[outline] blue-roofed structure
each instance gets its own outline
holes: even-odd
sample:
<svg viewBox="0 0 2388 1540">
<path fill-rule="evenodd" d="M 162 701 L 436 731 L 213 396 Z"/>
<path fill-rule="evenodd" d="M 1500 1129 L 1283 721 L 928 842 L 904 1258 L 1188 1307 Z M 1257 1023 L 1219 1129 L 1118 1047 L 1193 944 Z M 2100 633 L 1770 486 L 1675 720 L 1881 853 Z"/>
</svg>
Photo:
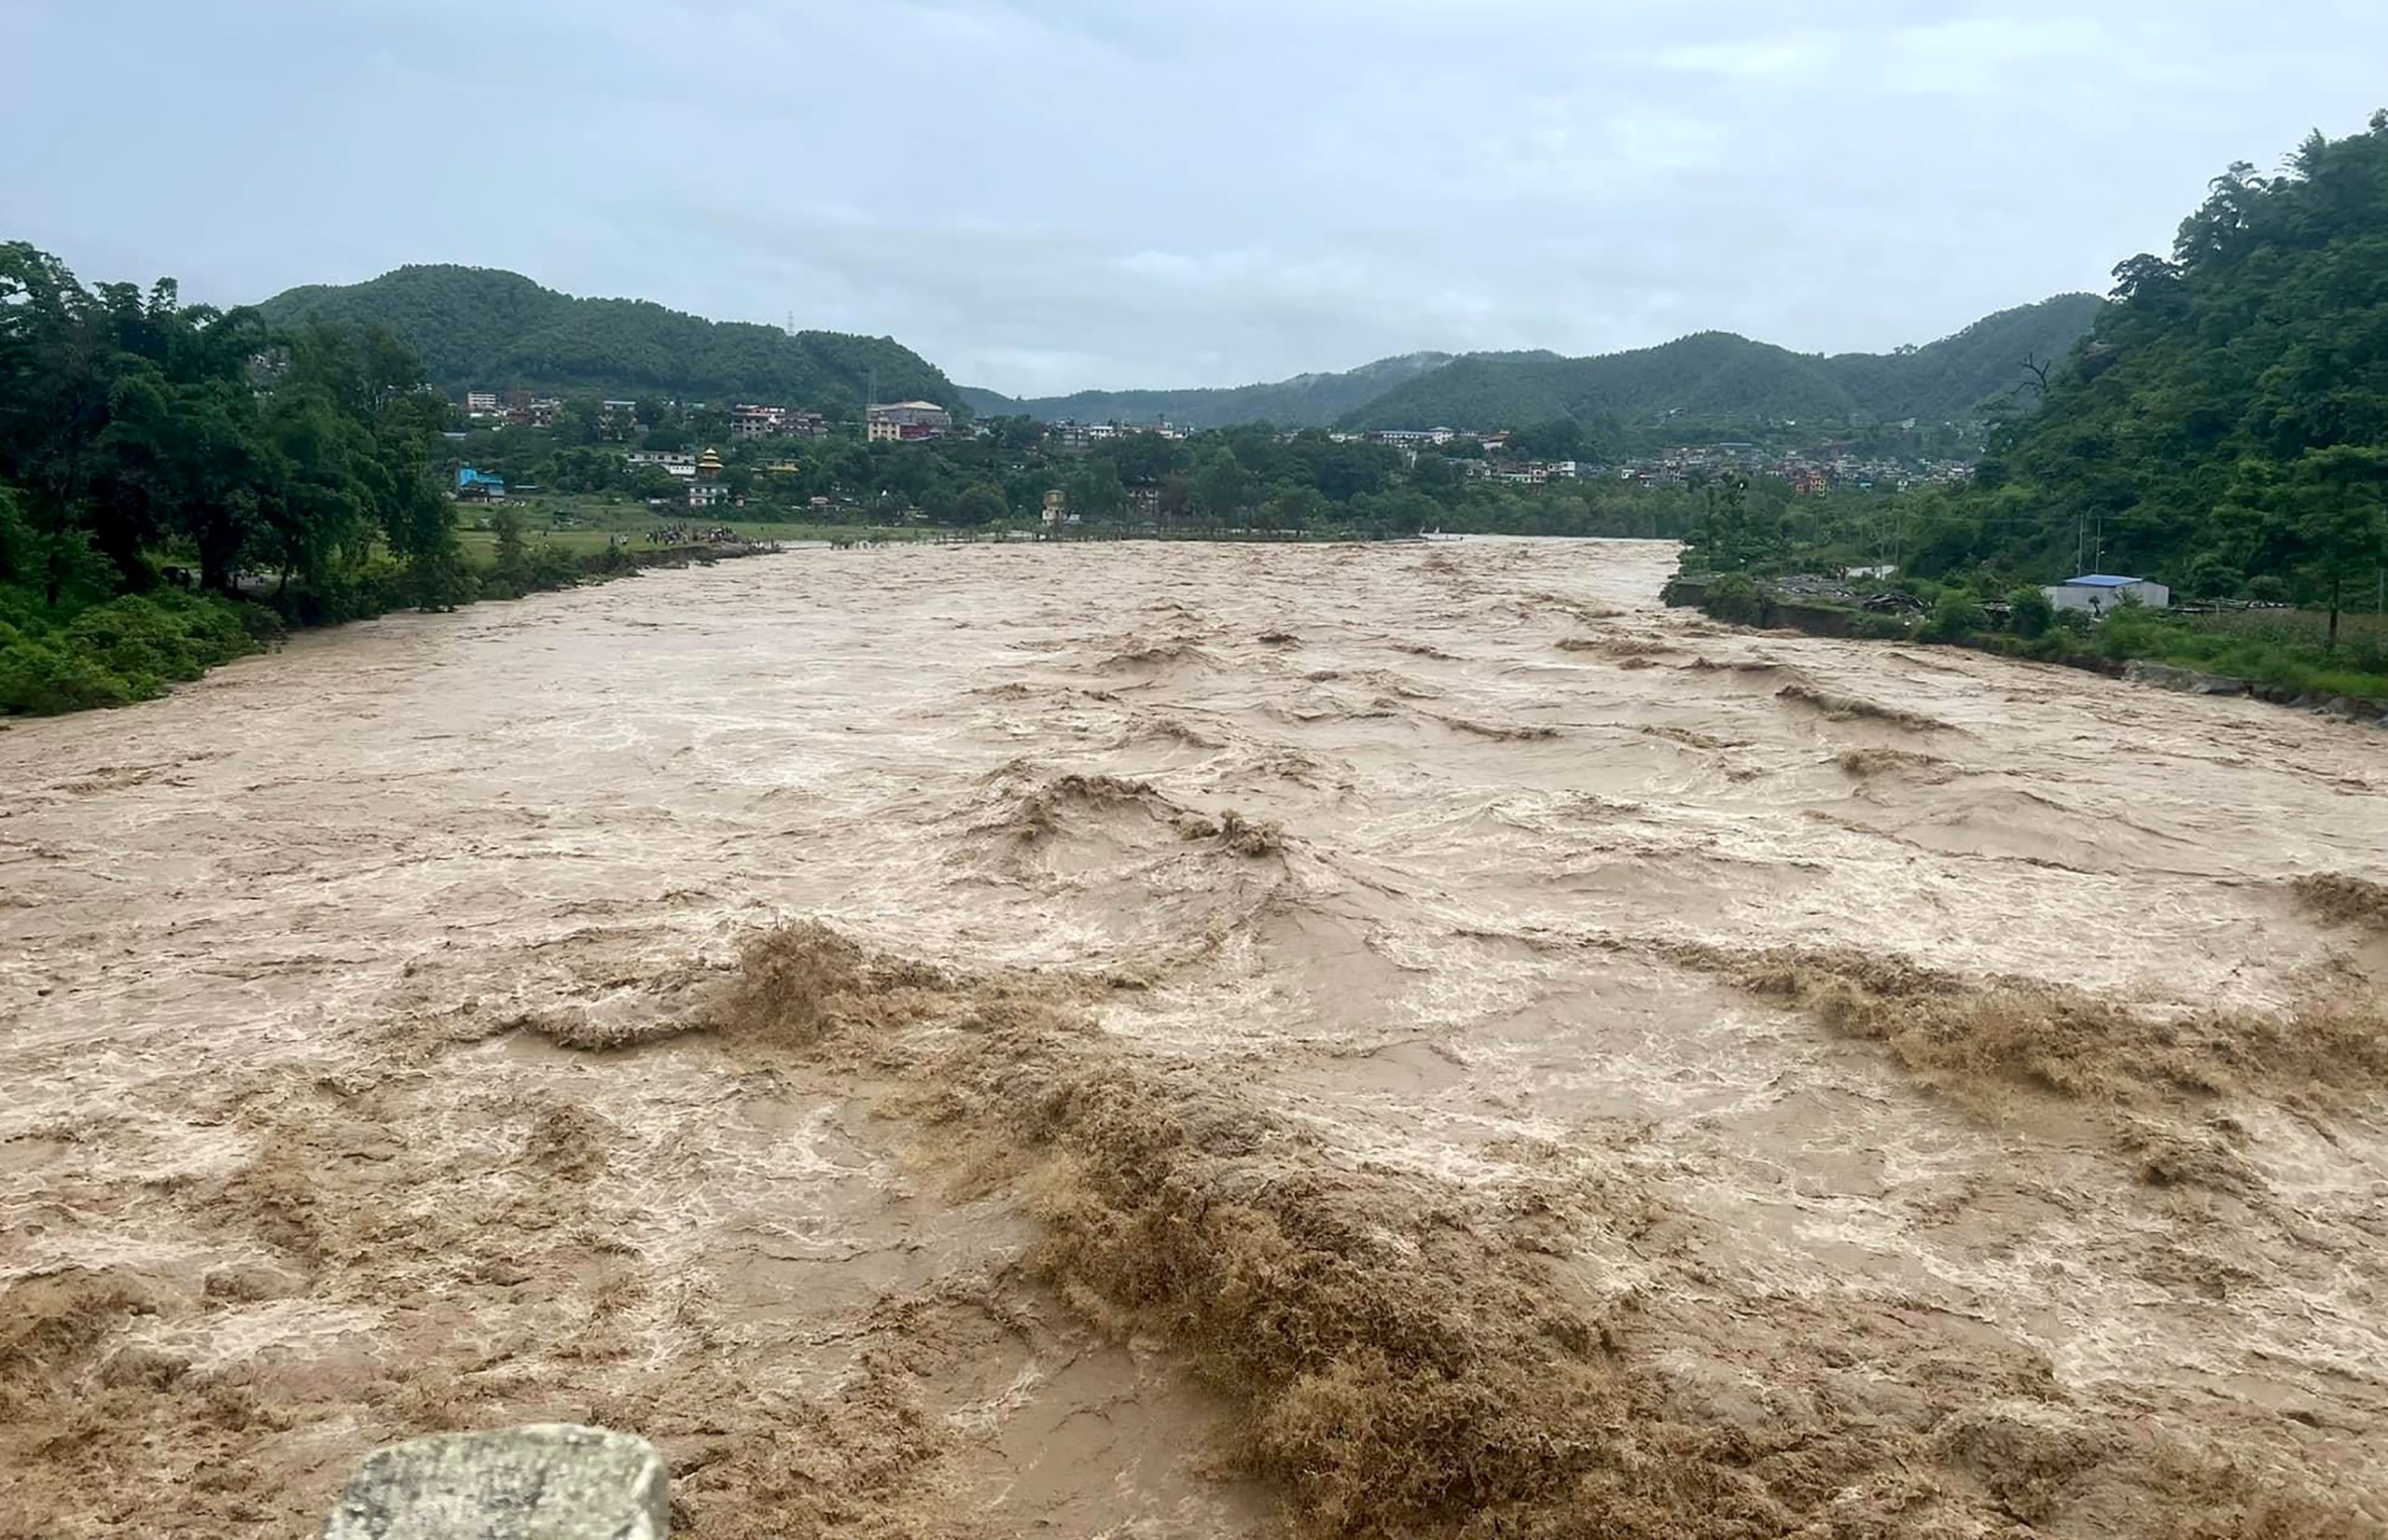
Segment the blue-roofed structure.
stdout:
<svg viewBox="0 0 2388 1540">
<path fill-rule="evenodd" d="M 2140 577 L 2103 574 L 2085 574 L 2042 590 L 2053 604 L 2060 609 L 2076 609 L 2100 614 L 2129 602 L 2149 608 L 2167 608 L 2170 604 L 2170 590 L 2166 585 Z"/>
<path fill-rule="evenodd" d="M 459 467 L 456 475 L 455 494 L 459 499 L 488 498 L 505 498 L 506 483 L 503 478 L 482 473 L 468 465 Z"/>
</svg>

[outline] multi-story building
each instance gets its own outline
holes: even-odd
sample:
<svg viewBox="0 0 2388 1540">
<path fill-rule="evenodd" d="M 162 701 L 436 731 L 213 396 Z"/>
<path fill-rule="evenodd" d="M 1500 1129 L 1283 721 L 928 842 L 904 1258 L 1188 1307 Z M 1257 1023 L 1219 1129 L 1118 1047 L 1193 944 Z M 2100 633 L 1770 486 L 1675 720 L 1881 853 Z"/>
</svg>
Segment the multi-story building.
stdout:
<svg viewBox="0 0 2388 1540">
<path fill-rule="evenodd" d="M 937 437 L 952 430 L 952 416 L 948 410 L 931 402 L 917 400 L 900 403 L 869 405 L 867 411 L 867 434 L 870 442 L 889 442 Z"/>
<path fill-rule="evenodd" d="M 496 392 L 467 391 L 465 405 L 468 417 L 477 419 L 498 415 L 499 403 Z"/>
<path fill-rule="evenodd" d="M 729 413 L 731 437 L 736 439 L 750 440 L 781 436 L 789 410 L 784 407 L 748 404 L 732 406 Z"/>
</svg>

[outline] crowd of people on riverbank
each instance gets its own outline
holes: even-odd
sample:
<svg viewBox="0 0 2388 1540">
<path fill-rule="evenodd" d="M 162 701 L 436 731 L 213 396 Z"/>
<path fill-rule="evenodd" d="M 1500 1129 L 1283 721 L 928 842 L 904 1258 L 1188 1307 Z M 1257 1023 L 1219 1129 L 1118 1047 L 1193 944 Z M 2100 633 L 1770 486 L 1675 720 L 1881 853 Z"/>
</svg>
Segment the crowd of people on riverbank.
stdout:
<svg viewBox="0 0 2388 1540">
<path fill-rule="evenodd" d="M 710 544 L 739 543 L 743 537 L 724 525 L 701 529 L 689 524 L 673 524 L 652 529 L 645 536 L 646 544 L 658 546 L 673 546 L 701 543 Z"/>
</svg>

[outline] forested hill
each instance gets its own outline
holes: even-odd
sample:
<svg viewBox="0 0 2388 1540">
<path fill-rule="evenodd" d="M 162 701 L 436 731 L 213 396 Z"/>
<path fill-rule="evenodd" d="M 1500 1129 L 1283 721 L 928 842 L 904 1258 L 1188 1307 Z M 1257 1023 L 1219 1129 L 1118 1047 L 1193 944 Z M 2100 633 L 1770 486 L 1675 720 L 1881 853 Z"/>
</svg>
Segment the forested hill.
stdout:
<svg viewBox="0 0 2388 1540">
<path fill-rule="evenodd" d="M 2380 113 L 2367 132 L 2333 142 L 2315 133 L 2275 177 L 2238 164 L 2213 183 L 2210 199 L 2182 224 L 2171 257 L 2142 254 L 2118 266 L 2114 298 L 2098 315 L 2090 342 L 2052 375 L 2043 410 L 2000 433 L 1969 491 L 1924 516 L 1932 536 L 1918 557 L 1925 570 L 2071 565 L 2080 548 L 2107 571 L 2152 574 L 2198 594 L 2230 594 L 2256 577 L 2291 580 L 2314 604 L 2341 588 L 2373 603 L 2388 563 L 2388 113 Z"/>
<path fill-rule="evenodd" d="M 1343 425 L 1368 428 L 1522 426 L 1569 416 L 1582 422 L 1610 416 L 1629 423 L 1672 413 L 1691 421 L 1844 421 L 1858 412 L 1883 419 L 1958 420 L 1976 415 L 2017 388 L 2025 360 L 2060 361 L 2089 327 L 2100 302 L 2093 295 L 2071 294 L 1993 314 L 1942 340 L 1885 354 L 1808 355 L 1722 332 L 1701 333 L 1649 349 L 1575 359 L 1547 352 L 1469 354 L 1408 382 L 1344 415 Z"/>
<path fill-rule="evenodd" d="M 1065 421 L 1150 424 L 1162 421 L 1191 428 L 1220 427 L 1259 422 L 1288 427 L 1325 427 L 1396 386 L 1450 363 L 1450 354 L 1420 353 L 1381 359 L 1348 371 L 1303 374 L 1283 381 L 1229 388 L 1194 388 L 1174 390 L 1089 391 L 1060 397 L 1017 398 L 965 386 L 964 395 L 980 416 L 1024 415 L 1045 422 Z"/>
<path fill-rule="evenodd" d="M 311 285 L 285 291 L 261 306 L 270 322 L 287 323 L 312 317 L 344 324 L 382 324 L 422 356 L 432 382 L 449 391 L 521 388 L 586 391 L 626 396 L 659 395 L 712 401 L 750 400 L 798 407 L 851 409 L 862 403 L 875 376 L 881 399 L 926 399 L 958 407 L 962 395 L 938 368 L 894 340 L 814 330 L 792 334 L 766 325 L 712 322 L 643 300 L 576 298 L 506 271 L 447 265 L 405 266 L 367 283 L 342 286 Z"/>
</svg>

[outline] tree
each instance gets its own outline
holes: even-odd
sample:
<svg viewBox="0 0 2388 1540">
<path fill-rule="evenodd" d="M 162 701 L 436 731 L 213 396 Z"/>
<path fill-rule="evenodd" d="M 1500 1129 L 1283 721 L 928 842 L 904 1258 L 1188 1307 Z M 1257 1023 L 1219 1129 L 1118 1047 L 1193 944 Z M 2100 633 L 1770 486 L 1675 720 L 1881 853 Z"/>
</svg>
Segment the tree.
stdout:
<svg viewBox="0 0 2388 1540">
<path fill-rule="evenodd" d="M 2009 628 L 2014 634 L 2026 638 L 2036 638 L 2046 633 L 2054 623 L 2055 607 L 2043 590 L 2034 585 L 2017 588 L 2009 596 L 2010 614 Z"/>
<path fill-rule="evenodd" d="M 1008 519 L 1011 510 L 1001 489 L 990 483 L 979 482 L 966 487 L 954 501 L 951 515 L 952 522 L 969 526 L 978 526 Z"/>
<path fill-rule="evenodd" d="M 1961 588 L 1952 588 L 1941 592 L 1918 634 L 1924 640 L 1950 643 L 1960 642 L 1983 629 L 1987 622 L 1986 612 L 1972 593 Z"/>
<path fill-rule="evenodd" d="M 30 527 L 22 519 L 17 495 L 12 488 L 0 484 L 0 583 L 15 581 L 26 576 L 32 562 L 35 544 Z"/>
<path fill-rule="evenodd" d="M 1750 520 L 1748 515 L 1748 479 L 1737 473 L 1729 473 L 1710 482 L 1701 489 L 1703 531 L 1696 543 L 1701 548 L 1706 567 L 1712 571 L 1736 571 L 1748 565 L 1754 553 L 1750 548 Z"/>
<path fill-rule="evenodd" d="M 668 500 L 682 495 L 680 479 L 659 466 L 647 465 L 640 468 L 632 477 L 630 491 L 644 501 Z"/>
<path fill-rule="evenodd" d="M 1252 479 L 1231 451 L 1224 448 L 1213 451 L 1197 468 L 1190 481 L 1194 508 L 1205 518 L 1223 523 L 1243 509 Z"/>
<path fill-rule="evenodd" d="M 2298 570 L 2327 596 L 2328 624 L 2326 649 L 2336 649 L 2342 600 L 2347 582 L 2372 578 L 2388 565 L 2388 449 L 2339 445 L 2305 453 L 2284 481 L 2284 495 L 2280 504 Z"/>
<path fill-rule="evenodd" d="M 1125 433 L 1096 447 L 1091 457 L 1106 458 L 1114 465 L 1123 484 L 1153 487 L 1184 468 L 1184 444 L 1153 432 Z"/>
<path fill-rule="evenodd" d="M 1065 490 L 1068 510 L 1088 523 L 1116 520 L 1127 506 L 1127 494 L 1115 462 L 1106 457 L 1088 456 L 1069 479 Z"/>
<path fill-rule="evenodd" d="M 518 511 L 509 507 L 498 509 L 491 518 L 491 527 L 495 536 L 493 576 L 498 584 L 512 597 L 520 597 L 528 590 L 531 575 L 529 553 L 524 535 L 524 520 Z"/>
<path fill-rule="evenodd" d="M 1565 461 L 1580 458 L 1584 436 L 1581 426 L 1573 417 L 1562 416 L 1514 431 L 1509 445 L 1511 453 L 1536 460 Z"/>
<path fill-rule="evenodd" d="M 1328 499 L 1315 488 L 1304 486 L 1284 486 L 1274 490 L 1267 504 L 1267 512 L 1272 527 L 1283 530 L 1299 530 L 1311 527 L 1326 517 L 1329 509 Z"/>
<path fill-rule="evenodd" d="M 1163 479 L 1159 487 L 1156 507 L 1159 518 L 1165 521 L 1171 518 L 1183 519 L 1190 515 L 1194 503 L 1193 482 L 1189 477 L 1180 474 L 1172 474 Z"/>
</svg>

